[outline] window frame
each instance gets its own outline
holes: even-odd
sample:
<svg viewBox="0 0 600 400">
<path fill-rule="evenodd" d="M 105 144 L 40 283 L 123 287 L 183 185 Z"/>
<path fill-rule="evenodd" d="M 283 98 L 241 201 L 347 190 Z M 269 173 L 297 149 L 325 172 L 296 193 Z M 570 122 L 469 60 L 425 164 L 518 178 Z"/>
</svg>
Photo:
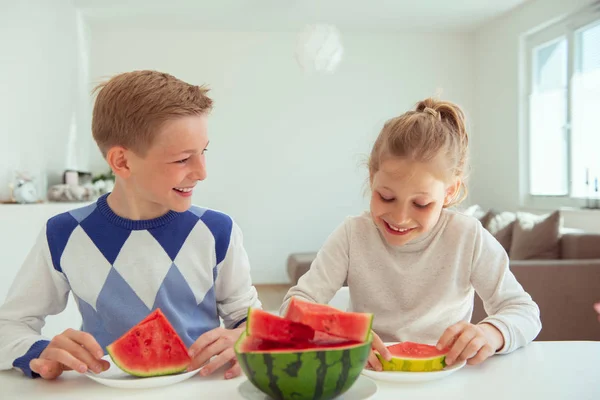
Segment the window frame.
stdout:
<svg viewBox="0 0 600 400">
<path fill-rule="evenodd" d="M 572 115 L 572 82 L 576 63 L 575 50 L 576 46 L 575 37 L 577 32 L 583 28 L 600 23 L 600 5 L 579 12 L 528 34 L 523 37 L 521 43 L 521 86 L 520 107 L 520 142 L 522 166 L 520 173 L 521 203 L 523 207 L 540 209 L 577 208 L 585 208 L 587 204 L 586 198 L 573 196 L 572 167 L 571 125 Z M 568 58 L 567 62 L 566 123 L 564 129 L 567 145 L 566 151 L 567 161 L 567 183 L 568 193 L 564 195 L 534 195 L 530 193 L 531 184 L 530 169 L 530 106 L 530 95 L 532 94 L 535 74 L 533 69 L 535 61 L 533 58 L 534 50 L 539 47 L 560 39 L 566 37 Z"/>
</svg>

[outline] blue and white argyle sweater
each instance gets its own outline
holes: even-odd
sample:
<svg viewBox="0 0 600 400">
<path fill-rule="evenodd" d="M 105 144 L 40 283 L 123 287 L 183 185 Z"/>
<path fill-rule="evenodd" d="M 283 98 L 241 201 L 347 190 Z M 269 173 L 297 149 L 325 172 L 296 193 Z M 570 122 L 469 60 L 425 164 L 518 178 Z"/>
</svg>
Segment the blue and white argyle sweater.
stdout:
<svg viewBox="0 0 600 400">
<path fill-rule="evenodd" d="M 20 368 L 26 375 L 34 377 L 29 367 L 30 360 L 39 356 L 49 342 L 40 333 L 46 316 L 59 313 L 66 307 L 69 291 L 73 294 L 82 317 L 81 330 L 92 334 L 103 349 L 158 307 L 162 310 L 188 347 L 203 333 L 220 326 L 220 316 L 226 328 L 233 328 L 245 321 L 248 308 L 261 306 L 251 282 L 248 258 L 242 244 L 242 233 L 231 218 L 220 212 L 193 206 L 186 212 L 178 213 L 173 211 L 153 220 L 134 221 L 119 217 L 108 206 L 105 194 L 94 204 L 55 216 L 48 221 L 18 274 L 0 311 L 0 369 Z"/>
</svg>

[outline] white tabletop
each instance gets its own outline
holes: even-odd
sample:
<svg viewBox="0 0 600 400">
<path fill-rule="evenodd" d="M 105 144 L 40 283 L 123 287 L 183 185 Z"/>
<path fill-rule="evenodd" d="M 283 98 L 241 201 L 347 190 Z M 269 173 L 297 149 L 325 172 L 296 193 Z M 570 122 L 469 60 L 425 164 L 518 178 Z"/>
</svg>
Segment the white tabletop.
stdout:
<svg viewBox="0 0 600 400">
<path fill-rule="evenodd" d="M 557 399 L 600 400 L 600 342 L 535 342 L 508 355 L 495 356 L 478 366 L 467 366 L 440 380 L 428 382 L 408 384 L 377 382 L 378 391 L 374 399 L 424 399 L 441 398 L 445 400 L 457 399 L 466 400 L 528 400 L 535 399 L 552 400 Z M 223 399 L 230 400 L 243 399 L 238 390 L 239 386 L 247 380 L 243 376 L 232 380 L 224 380 L 222 372 L 215 376 L 203 378 L 198 376 L 174 385 L 157 389 L 138 390 L 109 388 L 73 372 L 66 373 L 56 381 L 33 380 L 25 377 L 19 371 L 0 371 L 0 398 L 24 400 L 35 399 L 53 400 L 76 399 L 145 399 L 192 399 L 196 400 Z"/>
</svg>

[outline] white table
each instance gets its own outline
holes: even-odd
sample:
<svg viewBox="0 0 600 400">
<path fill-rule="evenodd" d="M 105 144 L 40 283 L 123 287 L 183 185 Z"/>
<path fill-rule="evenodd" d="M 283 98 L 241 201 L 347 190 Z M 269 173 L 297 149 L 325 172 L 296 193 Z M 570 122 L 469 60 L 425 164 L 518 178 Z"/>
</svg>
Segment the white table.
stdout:
<svg viewBox="0 0 600 400">
<path fill-rule="evenodd" d="M 509 355 L 495 356 L 478 366 L 467 366 L 442 380 L 413 384 L 396 384 L 377 382 L 379 387 L 376 399 L 414 399 L 509 400 L 555 399 L 600 400 L 600 342 L 535 342 Z M 56 381 L 32 380 L 23 376 L 19 371 L 0 371 L 0 400 L 16 399 L 20 400 L 39 399 L 49 400 L 82 399 L 142 399 L 146 400 L 159 399 L 229 400 L 242 399 L 237 389 L 246 379 L 242 377 L 227 381 L 222 378 L 222 372 L 215 376 L 204 378 L 198 376 L 181 383 L 159 389 L 131 390 L 108 388 L 74 372 L 66 373 Z"/>
</svg>

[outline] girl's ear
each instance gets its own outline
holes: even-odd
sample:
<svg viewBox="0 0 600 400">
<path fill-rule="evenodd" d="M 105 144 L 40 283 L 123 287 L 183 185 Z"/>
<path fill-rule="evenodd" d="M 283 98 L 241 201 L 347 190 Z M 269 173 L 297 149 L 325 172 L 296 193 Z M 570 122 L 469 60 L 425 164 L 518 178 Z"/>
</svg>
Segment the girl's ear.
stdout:
<svg viewBox="0 0 600 400">
<path fill-rule="evenodd" d="M 460 178 L 457 178 L 454 183 L 447 187 L 446 192 L 446 194 L 444 200 L 444 207 L 448 206 L 450 204 L 455 200 L 457 195 L 458 195 L 461 185 L 462 182 Z"/>
</svg>

